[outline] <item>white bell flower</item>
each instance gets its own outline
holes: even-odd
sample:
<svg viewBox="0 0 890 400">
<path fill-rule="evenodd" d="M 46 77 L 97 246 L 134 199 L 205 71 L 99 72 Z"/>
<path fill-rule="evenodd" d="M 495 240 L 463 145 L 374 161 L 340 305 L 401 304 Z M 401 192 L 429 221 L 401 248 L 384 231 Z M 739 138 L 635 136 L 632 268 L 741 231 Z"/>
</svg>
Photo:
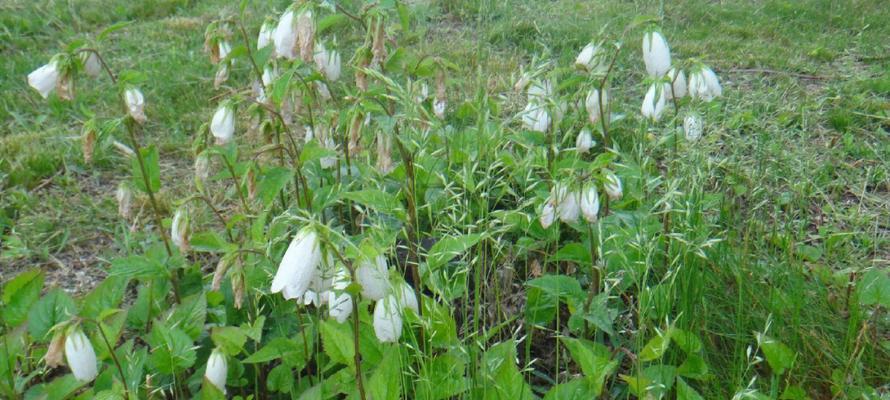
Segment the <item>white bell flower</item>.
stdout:
<svg viewBox="0 0 890 400">
<path fill-rule="evenodd" d="M 379 341 L 385 343 L 398 341 L 402 332 L 402 311 L 398 299 L 391 294 L 377 301 L 375 307 L 373 315 L 373 325 L 375 333 Z"/>
<path fill-rule="evenodd" d="M 665 39 L 661 33 L 656 31 L 650 31 L 644 35 L 642 44 L 644 61 L 647 72 L 650 76 L 656 78 L 665 74 L 671 68 L 671 57 L 669 48 Z"/>
<path fill-rule="evenodd" d="M 233 138 L 235 129 L 235 114 L 231 105 L 227 103 L 224 103 L 218 107 L 212 118 L 210 128 L 211 132 L 216 139 L 218 143 L 223 144 L 228 143 Z"/>
<path fill-rule="evenodd" d="M 76 329 L 67 335 L 65 342 L 65 355 L 67 363 L 73 374 L 78 381 L 85 382 L 89 382 L 95 379 L 98 373 L 97 358 L 92 345 L 89 339 L 80 329 Z"/>
<path fill-rule="evenodd" d="M 226 393 L 226 389 L 225 385 L 228 371 L 228 367 L 226 357 L 219 349 L 214 349 L 207 361 L 204 377 L 212 384 L 224 394 Z"/>
<path fill-rule="evenodd" d="M 54 60 L 49 63 L 40 67 L 29 74 L 27 78 L 29 86 L 37 90 L 45 100 L 56 87 L 59 82 L 61 74 L 57 61 Z"/>
<path fill-rule="evenodd" d="M 304 295 L 312 282 L 319 274 L 318 267 L 322 258 L 320 246 L 317 235 L 312 229 L 307 227 L 298 232 L 290 244 L 282 259 L 270 288 L 270 293 L 278 293 L 283 291 L 286 299 L 298 298 Z"/>
<path fill-rule="evenodd" d="M 388 267 L 384 256 L 378 254 L 373 261 L 367 260 L 361 261 L 356 271 L 356 279 L 362 288 L 361 292 L 362 296 L 368 299 L 376 301 L 382 299 L 389 290 L 390 286 L 388 274 Z"/>
</svg>

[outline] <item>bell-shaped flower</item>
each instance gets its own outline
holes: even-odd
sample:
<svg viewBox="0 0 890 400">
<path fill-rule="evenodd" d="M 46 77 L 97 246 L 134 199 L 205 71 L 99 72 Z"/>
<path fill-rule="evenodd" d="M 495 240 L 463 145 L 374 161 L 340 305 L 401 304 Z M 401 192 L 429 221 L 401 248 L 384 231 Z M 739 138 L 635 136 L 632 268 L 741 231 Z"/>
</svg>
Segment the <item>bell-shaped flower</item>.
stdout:
<svg viewBox="0 0 890 400">
<path fill-rule="evenodd" d="M 209 177 L 211 172 L 211 160 L 209 155 L 207 151 L 203 151 L 196 157 L 194 166 L 195 170 L 195 178 L 202 182 L 206 181 Z"/>
<path fill-rule="evenodd" d="M 585 101 L 585 107 L 588 113 L 588 117 L 591 124 L 596 124 L 602 116 L 607 116 L 608 104 L 608 91 L 604 89 L 601 94 L 598 89 L 593 88 L 588 94 Z"/>
<path fill-rule="evenodd" d="M 261 25 L 259 34 L 257 40 L 257 49 L 259 50 L 264 48 L 272 44 L 274 47 L 274 37 L 276 29 L 273 21 L 267 20 Z"/>
<path fill-rule="evenodd" d="M 47 64 L 42 66 L 30 73 L 29 73 L 27 78 L 29 86 L 37 90 L 45 100 L 56 87 L 60 81 L 61 73 L 58 61 L 54 59 Z"/>
<path fill-rule="evenodd" d="M 545 203 L 542 209 L 539 219 L 542 226 L 545 229 L 552 225 L 555 220 L 556 214 L 556 209 L 552 201 L 548 200 Z"/>
<path fill-rule="evenodd" d="M 311 228 L 307 227 L 299 231 L 290 244 L 282 259 L 270 288 L 270 293 L 278 293 L 284 291 L 285 299 L 299 298 L 303 296 L 312 282 L 319 274 L 318 267 L 322 258 L 320 246 L 317 235 Z"/>
<path fill-rule="evenodd" d="M 94 52 L 90 51 L 86 51 L 81 53 L 80 57 L 83 65 L 84 71 L 89 75 L 93 77 L 97 76 L 101 73 L 102 69 L 98 56 Z"/>
<path fill-rule="evenodd" d="M 174 214 L 171 225 L 171 238 L 174 244 L 179 248 L 181 252 L 186 252 L 189 248 L 189 219 L 188 210 L 184 207 L 180 207 Z"/>
<path fill-rule="evenodd" d="M 210 128 L 211 132 L 219 144 L 224 144 L 229 142 L 233 138 L 235 129 L 235 115 L 234 110 L 230 103 L 226 102 L 218 107 L 212 118 Z"/>
<path fill-rule="evenodd" d="M 521 115 L 522 121 L 526 129 L 539 132 L 546 133 L 551 122 L 549 113 L 543 105 L 539 105 L 535 103 L 528 103 Z"/>
<path fill-rule="evenodd" d="M 686 139 L 690 141 L 696 141 L 702 136 L 703 130 L 703 126 L 702 122 L 700 118 L 694 114 L 688 114 L 684 119 L 683 127 L 685 136 Z"/>
<path fill-rule="evenodd" d="M 305 305 L 313 305 L 317 307 L 321 307 L 328 303 L 329 298 L 328 293 L 331 290 L 336 271 L 336 266 L 332 255 L 329 252 L 321 261 L 318 265 L 306 291 L 302 297 L 294 297 Z"/>
<path fill-rule="evenodd" d="M 226 58 L 231 52 L 231 46 L 227 41 L 221 40 L 220 40 L 218 44 L 218 51 L 219 57 L 221 61 L 226 59 Z"/>
<path fill-rule="evenodd" d="M 669 84 L 665 84 L 666 95 L 668 100 L 671 100 L 683 98 L 687 93 L 687 81 L 684 72 L 673 67 L 667 74 L 667 77 L 670 82 Z"/>
<path fill-rule="evenodd" d="M 146 117 L 144 113 L 144 98 L 142 93 L 138 88 L 132 87 L 125 90 L 124 95 L 125 101 L 129 115 L 137 122 L 141 124 L 146 121 Z"/>
<path fill-rule="evenodd" d="M 690 74 L 688 83 L 690 96 L 695 99 L 701 99 L 708 102 L 722 95 L 722 89 L 717 76 L 708 66 L 701 66 Z"/>
<path fill-rule="evenodd" d="M 579 193 L 569 191 L 565 184 L 561 184 L 555 185 L 551 194 L 553 200 L 556 204 L 556 213 L 560 220 L 566 223 L 572 223 L 578 220 L 580 214 Z"/>
<path fill-rule="evenodd" d="M 592 71 L 597 70 L 601 63 L 600 48 L 593 43 L 589 43 L 580 52 L 575 61 L 575 67 L 588 71 Z"/>
<path fill-rule="evenodd" d="M 323 43 L 318 43 L 315 48 L 314 61 L 319 71 L 321 71 L 327 80 L 333 82 L 340 78 L 341 71 L 341 58 L 339 53 L 335 50 L 326 48 Z"/>
<path fill-rule="evenodd" d="M 447 104 L 445 100 L 438 99 L 433 102 L 433 111 L 435 116 L 440 119 L 444 119 L 445 117 L 446 106 Z"/>
<path fill-rule="evenodd" d="M 651 31 L 644 34 L 642 45 L 643 51 L 643 57 L 647 72 L 650 76 L 656 78 L 665 74 L 671 67 L 671 57 L 669 48 L 665 39 L 661 33 L 657 31 Z"/>
<path fill-rule="evenodd" d="M 229 63 L 221 63 L 217 68 L 214 78 L 214 88 L 217 89 L 228 79 L 229 75 Z"/>
<path fill-rule="evenodd" d="M 383 255 L 378 255 L 372 260 L 362 260 L 356 270 L 356 278 L 361 287 L 361 293 L 363 297 L 375 301 L 382 299 L 390 289 L 388 270 L 386 259 Z"/>
<path fill-rule="evenodd" d="M 419 304 L 414 289 L 410 285 L 403 281 L 396 284 L 395 293 L 394 293 L 398 300 L 401 307 L 413 310 L 416 313 L 420 313 Z"/>
<path fill-rule="evenodd" d="M 600 208 L 598 192 L 597 191 L 596 186 L 591 184 L 587 189 L 582 192 L 580 204 L 581 211 L 584 219 L 591 223 L 596 222 L 598 217 L 599 208 Z"/>
<path fill-rule="evenodd" d="M 615 201 L 620 200 L 623 194 L 622 182 L 618 176 L 611 172 L 607 174 L 605 183 L 604 184 L 604 188 L 610 200 Z"/>
<path fill-rule="evenodd" d="M 660 118 L 665 108 L 666 99 L 664 85 L 660 84 L 651 84 L 644 98 L 641 108 L 641 112 L 643 116 L 657 122 Z"/>
<path fill-rule="evenodd" d="M 65 355 L 67 363 L 77 381 L 85 382 L 89 382 L 95 379 L 98 373 L 98 368 L 96 355 L 93 347 L 88 337 L 79 329 L 75 329 L 66 336 L 65 343 Z"/>
<path fill-rule="evenodd" d="M 576 151 L 579 153 L 586 153 L 595 145 L 595 141 L 593 139 L 590 130 L 585 128 L 580 131 L 576 139 Z"/>
<path fill-rule="evenodd" d="M 553 95 L 553 82 L 550 80 L 535 80 L 528 86 L 527 93 L 528 103 L 543 103 Z"/>
<path fill-rule="evenodd" d="M 209 357 L 207 361 L 204 377 L 214 386 L 224 394 L 226 393 L 226 384 L 228 369 L 226 357 L 219 349 L 214 349 Z"/>
<path fill-rule="evenodd" d="M 346 322 L 353 310 L 353 300 L 351 295 L 345 291 L 351 282 L 349 271 L 342 265 L 338 270 L 333 279 L 332 290 L 327 291 L 328 299 L 329 315 L 340 323 Z"/>
<path fill-rule="evenodd" d="M 402 332 L 402 311 L 399 301 L 395 295 L 390 294 L 376 302 L 373 317 L 373 325 L 375 333 L 379 341 L 385 343 L 398 341 Z"/>
<path fill-rule="evenodd" d="M 273 34 L 272 40 L 275 47 L 275 52 L 277 56 L 292 60 L 297 57 L 297 50 L 296 16 L 294 10 L 289 8 L 281 17 Z"/>
</svg>

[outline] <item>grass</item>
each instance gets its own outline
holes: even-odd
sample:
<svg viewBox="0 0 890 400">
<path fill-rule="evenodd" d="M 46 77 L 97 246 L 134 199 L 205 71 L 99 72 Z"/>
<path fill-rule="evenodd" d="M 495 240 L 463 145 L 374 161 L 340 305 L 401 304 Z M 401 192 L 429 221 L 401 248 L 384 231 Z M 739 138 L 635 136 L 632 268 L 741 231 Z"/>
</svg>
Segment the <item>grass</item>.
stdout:
<svg viewBox="0 0 890 400">
<path fill-rule="evenodd" d="M 827 394 L 837 389 L 853 399 L 856 386 L 878 386 L 887 395 L 890 342 L 886 309 L 871 312 L 847 306 L 849 275 L 870 268 L 886 269 L 890 264 L 890 75 L 886 41 L 890 34 L 890 9 L 880 1 L 704 1 L 649 2 L 556 0 L 548 2 L 453 0 L 415 5 L 420 37 L 410 45 L 457 63 L 462 71 L 449 76 L 449 95 L 455 109 L 473 102 L 479 89 L 504 100 L 494 116 L 506 118 L 521 109 L 521 97 L 511 91 L 520 65 L 527 65 L 534 55 L 544 55 L 568 66 L 582 46 L 601 33 L 613 38 L 638 15 L 657 15 L 676 62 L 696 56 L 716 69 L 724 86 L 724 98 L 698 110 L 707 122 L 705 139 L 670 165 L 661 164 L 665 154 L 650 154 L 630 148 L 631 140 L 618 138 L 632 158 L 622 161 L 621 176 L 644 176 L 644 171 L 675 168 L 665 181 L 627 180 L 628 194 L 675 192 L 670 202 L 680 207 L 673 217 L 675 233 L 685 241 L 672 244 L 674 283 L 644 275 L 667 273 L 651 266 L 661 262 L 647 237 L 655 235 L 661 221 L 650 216 L 630 224 L 613 219 L 611 227 L 629 231 L 605 246 L 617 260 L 609 265 L 637 265 L 639 271 L 608 270 L 608 277 L 628 286 L 677 291 L 664 305 L 643 289 L 627 302 L 639 319 L 616 322 L 641 349 L 654 330 L 673 318 L 705 337 L 712 378 L 699 387 L 704 398 L 729 398 L 755 375 L 768 377 L 764 364 L 749 364 L 748 346 L 758 346 L 753 332 L 766 332 L 799 354 L 785 383 L 800 385 L 814 398 L 832 398 Z M 144 136 L 160 146 L 165 189 L 161 202 L 169 203 L 187 193 L 192 154 L 189 143 L 211 115 L 212 69 L 202 47 L 204 27 L 214 18 L 237 11 L 231 2 L 166 0 L 126 3 L 98 0 L 76 3 L 12 1 L 0 5 L 0 50 L 5 60 L 0 78 L 0 260 L 2 281 L 31 265 L 55 271 L 59 285 L 76 292 L 88 291 L 94 282 L 66 279 L 75 270 L 102 277 L 110 259 L 139 247 L 150 238 L 150 227 L 131 229 L 117 218 L 113 196 L 118 182 L 128 178 L 129 166 L 110 149 L 92 164 L 84 164 L 80 151 L 80 125 L 93 111 L 113 115 L 116 94 L 107 78 L 81 85 L 73 105 L 55 99 L 45 102 L 26 86 L 25 76 L 73 38 L 89 38 L 114 22 L 133 21 L 102 44 L 113 66 L 143 72 L 149 120 Z M 446 204 L 439 222 L 426 231 L 443 234 L 476 221 L 495 221 L 482 194 L 505 190 L 501 183 L 482 179 L 475 190 L 461 184 L 427 195 L 476 200 L 474 204 Z M 617 64 L 615 111 L 637 114 L 644 74 L 637 32 L 629 35 Z M 532 365 L 529 379 L 542 386 L 569 368 L 566 359 L 550 359 L 553 335 L 531 332 L 518 353 L 523 363 Z M 484 300 L 501 308 L 496 314 L 519 312 L 524 301 L 496 291 Z M 556 248 L 536 249 L 492 243 L 479 256 L 517 251 L 555 253 Z M 468 179 L 501 175 L 506 167 L 491 162 L 467 173 Z M 251 19 L 257 26 L 265 12 L 284 9 L 285 1 L 252 6 Z M 520 285 L 534 268 L 525 264 L 514 266 Z M 465 307 L 463 320 L 477 322 L 480 308 Z M 243 65 L 231 79 L 244 81 L 250 73 Z M 465 135 L 473 126 L 460 120 L 455 127 Z M 615 132 L 630 134 L 636 127 L 620 124 Z M 472 272 L 488 273 L 482 260 Z M 690 256 L 700 247 L 709 257 Z M 671 352 L 666 363 L 683 361 Z"/>
</svg>

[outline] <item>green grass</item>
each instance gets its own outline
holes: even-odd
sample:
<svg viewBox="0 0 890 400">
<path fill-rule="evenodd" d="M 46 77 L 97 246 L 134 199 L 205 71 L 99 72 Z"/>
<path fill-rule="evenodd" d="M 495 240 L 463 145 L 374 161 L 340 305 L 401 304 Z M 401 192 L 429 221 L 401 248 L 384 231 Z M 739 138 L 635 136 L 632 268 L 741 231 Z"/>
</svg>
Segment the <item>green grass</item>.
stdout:
<svg viewBox="0 0 890 400">
<path fill-rule="evenodd" d="M 695 383 L 704 398 L 729 398 L 757 375 L 756 389 L 769 393 L 769 366 L 749 364 L 748 347 L 757 347 L 754 333 L 766 331 L 798 354 L 782 385 L 801 385 L 813 399 L 828 398 L 835 388 L 852 400 L 859 387 L 872 386 L 888 395 L 890 352 L 888 310 L 848 306 L 849 274 L 870 268 L 887 269 L 890 264 L 890 69 L 886 42 L 890 34 L 890 8 L 880 0 L 732 1 L 681 0 L 672 2 L 555 0 L 547 2 L 450 0 L 415 5 L 416 30 L 423 35 L 408 44 L 423 54 L 439 56 L 458 64 L 461 71 L 449 74 L 449 100 L 454 111 L 475 102 L 479 88 L 500 102 L 493 110 L 492 121 L 509 120 L 522 106 L 522 98 L 511 90 L 520 68 L 538 54 L 568 66 L 583 45 L 601 34 L 614 41 L 625 26 L 640 15 L 656 16 L 671 46 L 674 63 L 694 57 L 714 67 L 724 86 L 724 98 L 699 109 L 706 122 L 706 138 L 676 155 L 663 145 L 650 152 L 634 149 L 636 124 L 616 124 L 615 135 L 627 156 L 618 172 L 628 178 L 670 169 L 671 177 L 656 181 L 626 180 L 629 204 L 653 207 L 654 214 L 633 213 L 604 223 L 618 235 L 604 244 L 612 265 L 630 265 L 632 270 L 611 269 L 606 276 L 633 293 L 612 303 L 623 307 L 615 325 L 626 330 L 610 344 L 637 351 L 670 319 L 704 338 L 711 379 Z M 202 49 L 204 26 L 221 15 L 237 13 L 237 5 L 224 1 L 157 0 L 142 2 L 37 2 L 15 0 L 0 5 L 0 54 L 5 60 L 0 71 L 0 276 L 5 281 L 24 268 L 37 265 L 64 277 L 72 267 L 103 275 L 110 259 L 146 247 L 151 237 L 147 210 L 142 217 L 146 226 L 132 230 L 117 218 L 113 194 L 118 182 L 129 178 L 129 164 L 109 148 L 92 165 L 82 162 L 79 126 L 94 112 L 105 118 L 117 115 L 116 94 L 108 78 L 79 83 L 75 101 L 44 100 L 26 85 L 25 77 L 74 38 L 90 38 L 114 22 L 133 21 L 101 44 L 110 64 L 144 73 L 148 119 L 142 141 L 156 143 L 161 150 L 165 205 L 191 191 L 192 140 L 212 115 L 212 67 Z M 515 186 L 527 185 L 526 201 L 549 189 L 516 176 L 491 155 L 480 165 L 463 171 L 465 182 L 448 182 L 427 192 L 423 231 L 430 236 L 454 233 L 478 221 L 497 221 L 488 204 L 511 198 Z M 552 239 L 546 248 L 493 241 L 474 250 L 481 257 L 464 272 L 501 276 L 487 256 L 503 263 L 516 257 L 514 281 L 519 287 L 535 275 L 530 264 L 554 255 L 562 243 Z M 644 76 L 638 30 L 630 32 L 617 62 L 613 111 L 637 115 Z M 533 338 L 519 344 L 521 367 L 539 359 L 525 376 L 536 385 L 545 385 L 573 367 L 567 357 L 550 360 L 555 341 L 552 331 L 521 329 Z M 673 228 L 679 240 L 670 244 L 674 259 L 662 266 L 659 210 L 645 195 L 652 190 L 674 204 Z M 516 306 L 508 293 L 476 283 L 496 292 L 482 295 L 500 323 Z M 478 143 L 475 113 L 465 119 L 455 118 L 455 135 L 468 144 L 467 157 L 481 156 L 471 150 Z M 284 9 L 285 0 L 272 5 L 251 4 L 249 22 L 257 26 L 266 12 Z M 488 326 L 497 324 L 478 320 L 471 293 L 461 300 L 463 319 Z M 685 358 L 674 348 L 664 358 L 665 365 L 679 365 Z M 229 79 L 247 82 L 250 71 L 241 63 Z M 587 233 L 564 230 L 562 239 L 584 242 Z M 61 277 L 58 285 L 82 292 L 92 284 L 73 285 Z M 418 158 L 432 166 L 439 155 L 429 152 Z M 566 263 L 553 262 L 545 272 L 560 271 Z M 508 184 L 485 178 L 511 176 Z M 469 326 L 463 333 L 480 333 L 478 326 Z M 505 206 L 529 209 L 528 202 Z M 623 374 L 634 368 L 627 359 Z M 573 130 L 564 142 L 574 141 Z"/>
</svg>

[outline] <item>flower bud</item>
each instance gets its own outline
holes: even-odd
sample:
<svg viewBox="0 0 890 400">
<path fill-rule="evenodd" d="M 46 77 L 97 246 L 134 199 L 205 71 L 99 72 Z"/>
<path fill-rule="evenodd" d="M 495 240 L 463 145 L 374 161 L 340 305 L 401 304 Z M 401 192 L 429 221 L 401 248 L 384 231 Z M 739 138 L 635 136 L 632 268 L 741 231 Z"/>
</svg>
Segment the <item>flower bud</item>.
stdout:
<svg viewBox="0 0 890 400">
<path fill-rule="evenodd" d="M 349 271 L 341 265 L 334 277 L 332 285 L 332 289 L 323 294 L 328 296 L 328 304 L 330 317 L 335 319 L 339 323 L 344 323 L 349 317 L 353 310 L 353 300 L 351 295 L 345 291 L 351 282 Z"/>
<path fill-rule="evenodd" d="M 586 98 L 585 105 L 586 110 L 587 110 L 590 123 L 595 125 L 602 116 L 608 116 L 608 91 L 604 89 L 601 94 L 598 89 L 592 89 Z"/>
<path fill-rule="evenodd" d="M 580 204 L 581 211 L 586 221 L 593 223 L 597 221 L 597 216 L 599 209 L 599 199 L 596 187 L 595 185 L 591 184 L 582 193 Z"/>
<path fill-rule="evenodd" d="M 548 199 L 545 203 L 543 207 L 539 218 L 540 220 L 541 226 L 545 229 L 549 228 L 555 220 L 556 215 L 556 211 L 552 201 Z"/>
<path fill-rule="evenodd" d="M 391 294 L 384 298 L 377 301 L 375 307 L 373 315 L 373 325 L 375 333 L 379 341 L 385 343 L 398 341 L 402 332 L 402 311 L 397 298 Z"/>
<path fill-rule="evenodd" d="M 194 166 L 195 170 L 195 176 L 196 180 L 202 182 L 206 181 L 209 177 L 211 172 L 211 159 L 206 151 L 200 153 L 196 158 Z"/>
<path fill-rule="evenodd" d="M 146 117 L 144 113 L 144 98 L 142 93 L 138 88 L 133 87 L 126 89 L 124 93 L 125 101 L 129 115 L 137 122 L 141 124 L 146 121 Z"/>
<path fill-rule="evenodd" d="M 683 125 L 685 137 L 688 141 L 696 141 L 702 136 L 703 128 L 702 123 L 699 117 L 694 114 L 688 114 L 684 119 Z"/>
<path fill-rule="evenodd" d="M 207 361 L 204 377 L 212 384 L 224 394 L 226 393 L 226 387 L 225 387 L 228 370 L 227 361 L 225 355 L 218 349 L 214 349 Z"/>
<path fill-rule="evenodd" d="M 622 183 L 618 176 L 611 172 L 607 174 L 605 183 L 604 188 L 610 200 L 615 201 L 620 200 L 623 194 Z"/>
<path fill-rule="evenodd" d="M 434 101 L 433 106 L 433 112 L 436 117 L 440 119 L 444 119 L 445 117 L 446 106 L 447 104 L 445 100 L 440 100 L 438 99 Z"/>
<path fill-rule="evenodd" d="M 68 334 L 65 340 L 65 356 L 69 367 L 77 380 L 83 382 L 90 382 L 98 375 L 97 364 L 97 359 L 92 345 L 89 339 L 80 329 L 76 329 Z"/>
<path fill-rule="evenodd" d="M 231 263 L 230 258 L 226 257 L 221 257 L 215 268 L 211 287 L 215 291 L 219 291 L 221 286 L 222 280 L 225 276 L 228 270 Z"/>
<path fill-rule="evenodd" d="M 647 72 L 650 76 L 656 78 L 665 74 L 671 68 L 671 57 L 669 48 L 667 42 L 660 32 L 656 31 L 651 31 L 644 34 L 642 45 L 643 49 L 643 57 Z"/>
<path fill-rule="evenodd" d="M 57 86 L 61 77 L 61 73 L 58 60 L 54 58 L 48 64 L 44 65 L 30 73 L 27 78 L 29 86 L 37 90 L 45 100 L 49 95 Z"/>
<path fill-rule="evenodd" d="M 577 137 L 576 142 L 576 151 L 579 153 L 587 153 L 595 144 L 591 134 L 590 130 L 585 128 L 580 131 Z"/>
<path fill-rule="evenodd" d="M 566 223 L 573 223 L 579 218 L 580 212 L 580 208 L 579 204 L 580 198 L 580 194 L 576 192 L 570 192 L 564 184 L 555 185 L 551 194 L 551 198 L 556 204 L 556 213 L 560 220 Z"/>
<path fill-rule="evenodd" d="M 382 255 L 378 255 L 372 260 L 362 260 L 356 270 L 356 278 L 361 288 L 361 293 L 363 297 L 374 301 L 382 299 L 390 289 L 388 269 L 386 258 Z"/>
<path fill-rule="evenodd" d="M 216 139 L 217 143 L 222 144 L 228 143 L 233 138 L 235 127 L 235 116 L 233 108 L 229 103 L 223 103 L 218 107 L 213 116 L 210 127 L 211 132 Z"/>
<path fill-rule="evenodd" d="M 261 26 L 257 41 L 257 50 L 260 50 L 272 44 L 274 45 L 273 40 L 274 42 L 275 27 L 273 21 L 267 19 Z M 274 52 L 274 46 L 273 49 Z"/>
<path fill-rule="evenodd" d="M 708 102 L 722 95 L 722 89 L 717 76 L 709 67 L 701 65 L 698 69 L 691 73 L 689 80 L 689 94 L 694 99 L 701 99 Z"/>
<path fill-rule="evenodd" d="M 311 62 L 314 54 L 315 37 L 316 29 L 313 11 L 308 8 L 304 8 L 302 12 L 297 16 L 296 27 L 297 39 L 301 57 L 304 62 Z"/>
<path fill-rule="evenodd" d="M 174 244 L 184 253 L 189 250 L 189 216 L 187 208 L 181 206 L 174 214 L 171 226 L 171 238 Z"/>
<path fill-rule="evenodd" d="M 660 119 L 665 107 L 666 100 L 664 86 L 665 85 L 652 83 L 649 88 L 644 98 L 641 108 L 642 115 L 654 121 L 658 121 Z"/>
<path fill-rule="evenodd" d="M 601 62 L 600 48 L 593 43 L 589 43 L 580 52 L 575 61 L 575 67 L 590 72 L 599 69 L 602 63 Z"/>
<path fill-rule="evenodd" d="M 392 138 L 381 131 L 377 135 L 377 160 L 376 167 L 381 174 L 386 175 L 390 173 L 394 168 L 393 162 L 391 154 L 392 148 Z"/>
</svg>

